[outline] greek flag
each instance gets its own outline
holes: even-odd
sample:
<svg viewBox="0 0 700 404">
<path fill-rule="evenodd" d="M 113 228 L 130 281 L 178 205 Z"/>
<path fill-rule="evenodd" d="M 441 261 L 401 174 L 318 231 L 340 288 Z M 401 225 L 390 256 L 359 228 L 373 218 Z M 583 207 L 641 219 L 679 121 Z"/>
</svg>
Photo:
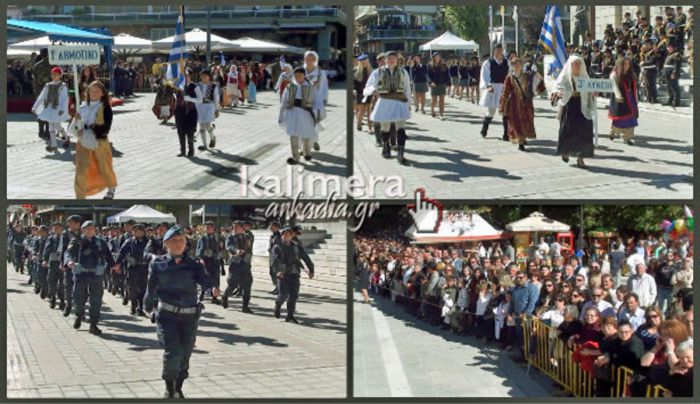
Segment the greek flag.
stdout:
<svg viewBox="0 0 700 404">
<path fill-rule="evenodd" d="M 185 40 L 184 23 L 184 6 L 182 6 L 180 15 L 179 15 L 176 26 L 176 31 L 168 59 L 169 65 L 166 74 L 166 78 L 172 81 L 179 88 L 184 89 L 185 83 L 185 73 L 184 75 L 185 61 L 188 58 Z"/>
<path fill-rule="evenodd" d="M 539 42 L 543 47 L 551 52 L 555 58 L 551 64 L 547 74 L 556 77 L 563 68 L 566 61 L 565 49 L 565 44 L 562 27 L 560 13 L 557 6 L 547 6 L 546 13 L 540 35 Z"/>
</svg>

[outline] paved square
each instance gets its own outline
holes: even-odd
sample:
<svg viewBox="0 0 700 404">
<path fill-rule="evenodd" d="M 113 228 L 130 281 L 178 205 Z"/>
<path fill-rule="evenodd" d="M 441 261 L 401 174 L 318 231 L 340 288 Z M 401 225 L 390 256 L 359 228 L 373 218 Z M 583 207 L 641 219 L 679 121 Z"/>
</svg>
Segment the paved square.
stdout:
<svg viewBox="0 0 700 404">
<path fill-rule="evenodd" d="M 258 92 L 257 104 L 222 110 L 216 124 L 217 148 L 203 152 L 197 150 L 193 158 L 178 157 L 179 143 L 173 119 L 166 125 L 161 125 L 151 111 L 155 97 L 155 93 L 138 93 L 136 98 L 126 100 L 123 106 L 115 107 L 113 124 L 109 136 L 114 148 L 114 168 L 118 182 L 116 199 L 260 199 L 249 192 L 247 197 L 241 194 L 244 181 L 242 167 L 247 165 L 247 183 L 253 182 L 255 176 L 280 176 L 282 190 L 287 188 L 287 158 L 291 156 L 289 136 L 278 125 L 279 95 L 270 91 Z M 34 117 L 29 114 L 9 114 L 7 126 L 7 195 L 9 199 L 74 199 L 73 183 L 74 177 L 73 154 L 61 149 L 56 154 L 45 152 L 46 143 L 37 136 L 38 126 Z M 330 91 L 326 118 L 323 122 L 324 129 L 319 136 L 321 151 L 313 153 L 314 160 L 302 163 L 306 174 L 323 177 L 347 175 L 346 90 L 344 83 L 337 83 Z M 266 185 L 263 178 L 257 187 L 262 190 Z M 201 145 L 201 138 L 195 146 Z M 102 198 L 102 193 L 94 198 Z"/>
<path fill-rule="evenodd" d="M 346 398 L 346 331 L 347 303 L 345 291 L 334 291 L 325 286 L 337 271 L 328 271 L 328 259 L 318 259 L 320 281 L 311 281 L 303 275 L 301 294 L 297 310 L 300 326 L 273 318 L 274 297 L 267 293 L 271 286 L 265 267 L 268 258 L 256 257 L 254 261 L 254 279 L 251 305 L 254 315 L 243 315 L 239 298 L 233 298 L 227 311 L 219 305 L 207 304 L 200 322 L 195 350 L 191 360 L 190 377 L 184 385 L 184 395 L 189 398 Z M 18 274 L 10 264 L 7 269 L 7 393 L 9 398 L 161 398 L 164 390 L 161 374 L 163 351 L 158 344 L 154 325 L 148 319 L 131 316 L 119 298 L 105 293 L 101 326 L 103 334 L 100 338 L 89 334 L 85 325 L 78 332 L 71 327 L 75 316 L 65 318 L 58 309 L 50 310 L 46 301 L 41 301 L 26 284 L 27 276 Z"/>
<path fill-rule="evenodd" d="M 430 117 L 429 100 L 424 114 L 413 112 L 407 128 L 406 158 L 411 162 L 407 168 L 398 164 L 395 157 L 389 160 L 381 157 L 381 149 L 375 146 L 375 137 L 365 131 L 354 133 L 354 175 L 399 175 L 403 177 L 408 199 L 419 186 L 425 188 L 429 197 L 460 199 L 592 199 L 656 200 L 692 198 L 693 162 L 693 125 L 692 108 L 680 108 L 676 111 L 659 105 L 640 107 L 639 127 L 635 130 L 635 146 L 627 146 L 620 140 L 610 141 L 607 110 L 599 100 L 598 117 L 599 144 L 595 151 L 595 157 L 585 160 L 590 169 L 585 170 L 574 167 L 575 158 L 566 165 L 556 153 L 559 125 L 554 108 L 544 99 L 535 99 L 535 124 L 537 139 L 528 141 L 527 152 L 519 152 L 516 145 L 501 140 L 503 130 L 501 116 L 496 117 L 485 140 L 480 134 L 485 109 L 470 102 L 446 97 L 445 121 Z M 380 184 L 376 190 L 378 198 L 386 197 Z"/>
</svg>

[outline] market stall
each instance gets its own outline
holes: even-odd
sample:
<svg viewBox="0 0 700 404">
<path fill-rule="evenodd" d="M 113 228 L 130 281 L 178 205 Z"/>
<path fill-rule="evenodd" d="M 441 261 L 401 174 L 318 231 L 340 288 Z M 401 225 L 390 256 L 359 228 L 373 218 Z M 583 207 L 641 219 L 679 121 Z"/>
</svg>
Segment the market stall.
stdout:
<svg viewBox="0 0 700 404">
<path fill-rule="evenodd" d="M 424 228 L 420 222 L 417 228 L 415 224 L 408 229 L 405 234 L 414 244 L 457 244 L 463 248 L 469 248 L 474 247 L 479 241 L 499 240 L 507 236 L 501 231 L 496 229 L 478 214 L 476 213 L 456 211 L 444 211 L 438 230 L 431 232 L 424 232 L 418 231 L 418 228 Z M 434 221 L 434 217 L 426 216 L 421 220 Z"/>
<path fill-rule="evenodd" d="M 570 226 L 546 217 L 541 212 L 534 212 L 527 217 L 506 225 L 506 229 L 513 233 L 514 241 L 514 247 L 516 250 L 516 256 L 520 260 L 525 260 L 528 256 L 532 255 L 532 248 L 536 248 L 536 245 L 540 236 L 555 234 L 558 241 L 561 235 L 554 233 L 563 233 L 562 238 L 569 237 Z"/>
</svg>

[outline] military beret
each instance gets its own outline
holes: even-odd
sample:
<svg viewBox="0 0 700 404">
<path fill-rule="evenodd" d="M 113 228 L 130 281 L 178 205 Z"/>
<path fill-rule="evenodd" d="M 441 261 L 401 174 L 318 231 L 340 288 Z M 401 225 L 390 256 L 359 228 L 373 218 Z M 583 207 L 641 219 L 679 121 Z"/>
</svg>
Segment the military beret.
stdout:
<svg viewBox="0 0 700 404">
<path fill-rule="evenodd" d="M 179 235 L 183 235 L 184 233 L 182 228 L 178 226 L 173 226 L 175 227 L 169 228 L 169 229 L 165 234 L 163 238 L 164 241 L 168 241 L 171 238 Z"/>
<path fill-rule="evenodd" d="M 140 223 L 136 224 L 133 227 L 134 230 L 138 230 L 145 231 L 145 225 Z"/>
<path fill-rule="evenodd" d="M 366 60 L 370 57 L 368 55 L 363 53 L 364 54 L 362 54 L 358 56 L 357 55 L 357 60 L 360 61 Z"/>
<path fill-rule="evenodd" d="M 83 219 L 81 216 L 77 215 L 72 215 L 67 218 L 67 222 L 75 222 L 80 223 L 84 220 Z"/>
<path fill-rule="evenodd" d="M 81 225 L 81 229 L 86 229 L 88 227 L 96 227 L 95 223 L 93 221 L 89 220 L 87 221 L 86 221 Z"/>
</svg>

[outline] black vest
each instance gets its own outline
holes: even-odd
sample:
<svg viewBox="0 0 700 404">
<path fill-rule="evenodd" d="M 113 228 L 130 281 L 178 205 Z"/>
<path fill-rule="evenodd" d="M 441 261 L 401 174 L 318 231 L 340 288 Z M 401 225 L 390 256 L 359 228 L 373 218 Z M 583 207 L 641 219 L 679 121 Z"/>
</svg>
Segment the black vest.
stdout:
<svg viewBox="0 0 700 404">
<path fill-rule="evenodd" d="M 503 59 L 501 64 L 499 65 L 494 58 L 491 58 L 489 62 L 490 63 L 490 67 L 491 83 L 504 83 L 506 77 L 509 71 L 509 66 L 505 58 Z"/>
</svg>

